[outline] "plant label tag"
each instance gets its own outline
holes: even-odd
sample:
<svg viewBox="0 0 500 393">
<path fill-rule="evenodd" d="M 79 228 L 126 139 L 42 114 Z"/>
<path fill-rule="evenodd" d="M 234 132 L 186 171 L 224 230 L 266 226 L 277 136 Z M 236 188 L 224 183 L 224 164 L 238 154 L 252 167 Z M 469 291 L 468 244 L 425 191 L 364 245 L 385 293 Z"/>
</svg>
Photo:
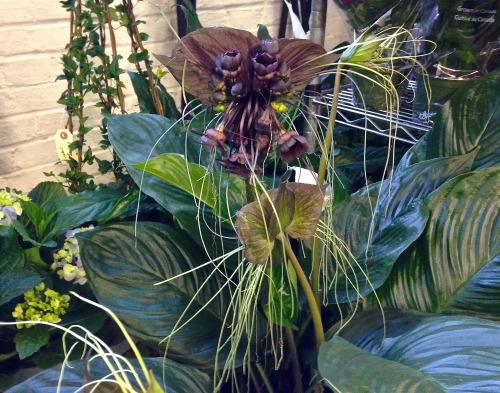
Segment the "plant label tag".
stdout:
<svg viewBox="0 0 500 393">
<path fill-rule="evenodd" d="M 77 151 L 75 150 L 71 152 L 69 146 L 73 141 L 73 136 L 69 130 L 65 129 L 60 129 L 56 131 L 55 138 L 56 149 L 58 154 L 59 159 L 61 163 L 66 164 L 66 161 L 71 157 L 77 161 Z"/>
</svg>

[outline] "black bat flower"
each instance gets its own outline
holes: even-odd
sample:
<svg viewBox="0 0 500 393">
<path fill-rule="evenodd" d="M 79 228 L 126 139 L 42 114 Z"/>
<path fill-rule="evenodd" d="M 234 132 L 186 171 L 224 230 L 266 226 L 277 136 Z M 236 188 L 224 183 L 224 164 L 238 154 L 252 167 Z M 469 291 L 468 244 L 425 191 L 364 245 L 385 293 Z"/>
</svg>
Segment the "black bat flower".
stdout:
<svg viewBox="0 0 500 393">
<path fill-rule="evenodd" d="M 188 93 L 198 98 L 208 107 L 224 112 L 223 121 L 218 127 L 207 130 L 201 139 L 201 143 L 218 148 L 224 158 L 220 161 L 227 171 L 248 178 L 252 173 L 262 173 L 260 167 L 277 139 L 281 159 L 287 162 L 304 155 L 308 148 L 306 140 L 293 131 L 286 130 L 279 120 L 277 113 L 286 108 L 286 104 L 293 101 L 294 96 L 301 92 L 309 81 L 319 74 L 330 62 L 323 47 L 306 40 L 294 39 L 261 40 L 249 32 L 237 29 L 215 27 L 200 29 L 186 36 L 176 45 L 171 56 L 156 55 Z"/>
</svg>

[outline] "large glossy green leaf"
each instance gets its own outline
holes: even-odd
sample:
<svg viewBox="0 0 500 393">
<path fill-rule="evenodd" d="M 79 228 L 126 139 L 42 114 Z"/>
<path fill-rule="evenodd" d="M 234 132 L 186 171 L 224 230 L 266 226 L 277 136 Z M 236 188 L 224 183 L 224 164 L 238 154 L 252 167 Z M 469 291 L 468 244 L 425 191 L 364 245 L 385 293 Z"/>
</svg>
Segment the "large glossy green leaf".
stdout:
<svg viewBox="0 0 500 393">
<path fill-rule="evenodd" d="M 398 162 L 403 155 L 404 151 L 400 148 L 396 147 L 392 152 L 390 157 L 388 157 L 388 145 L 378 146 L 371 146 L 363 144 L 357 144 L 354 148 L 356 155 L 355 159 L 353 162 L 345 164 L 340 167 L 345 174 L 352 182 L 356 188 L 363 187 L 366 183 L 366 177 L 378 176 L 383 171 L 387 164 L 388 160 Z M 366 135 L 367 143 L 369 143 L 370 135 Z"/>
<path fill-rule="evenodd" d="M 166 153 L 155 157 L 143 163 L 133 165 L 133 167 L 139 169 L 157 177 L 187 192 L 203 202 L 212 208 L 216 214 L 226 219 L 234 216 L 237 210 L 242 207 L 245 202 L 246 196 L 242 191 L 245 187 L 244 180 L 237 176 L 224 177 L 217 173 L 210 172 L 204 167 L 198 164 L 187 162 L 183 155 L 172 153 Z M 226 194 L 230 196 L 226 200 Z"/>
<path fill-rule="evenodd" d="M 361 252 L 365 249 L 368 239 L 368 231 L 372 222 L 373 212 L 373 203 L 370 203 L 369 197 L 355 195 L 338 204 L 333 211 L 333 228 L 335 235 L 341 238 L 347 245 L 349 250 L 354 254 Z"/>
<path fill-rule="evenodd" d="M 325 385 L 329 387 L 336 393 L 401 393 L 405 392 L 426 393 L 445 393 L 447 391 L 418 371 L 399 363 L 381 358 L 359 348 L 339 337 L 335 337 L 321 346 L 318 360 L 320 373 L 324 380 Z"/>
<path fill-rule="evenodd" d="M 461 316 L 438 316 L 430 314 L 412 313 L 395 310 L 385 310 L 385 321 L 382 317 L 380 309 L 356 314 L 340 332 L 341 337 L 336 337 L 321 346 L 318 362 L 321 375 L 343 393 L 366 393 L 370 392 L 385 393 L 407 392 L 426 393 L 492 393 L 500 391 L 500 339 L 500 327 L 498 323 L 477 318 Z"/>
<path fill-rule="evenodd" d="M 99 224 L 103 224 L 111 220 L 120 218 L 129 217 L 136 214 L 138 212 L 150 211 L 151 209 L 155 207 L 155 203 L 145 203 L 146 195 L 140 193 L 138 188 L 135 184 L 126 195 L 117 200 L 115 204 L 109 213 L 104 217 L 99 219 Z"/>
<path fill-rule="evenodd" d="M 465 154 L 480 146 L 479 152 L 473 164 L 473 169 L 484 168 L 500 164 L 500 96 L 498 92 L 500 88 L 500 68 L 455 93 L 451 99 L 446 103 L 436 117 L 435 124 L 432 130 L 414 146 L 407 153 L 400 162 L 399 167 L 403 168 L 415 163 L 433 158 Z"/>
<path fill-rule="evenodd" d="M 0 286 L 1 290 L 0 295 L 0 305 L 1 305 L 22 294 L 33 288 L 42 281 L 42 277 L 34 271 L 25 269 L 21 269 L 17 269 L 12 271 L 2 272 L 0 275 Z"/>
<path fill-rule="evenodd" d="M 424 229 L 428 218 L 428 209 L 421 203 L 414 203 L 394 219 L 389 226 L 376 233 L 368 248 L 367 244 L 369 231 L 365 231 L 366 238 L 361 242 L 357 239 L 357 248 L 350 249 L 351 255 L 344 250 L 341 251 L 346 257 L 337 259 L 338 276 L 334 281 L 328 293 L 329 302 L 334 303 L 351 301 L 368 294 L 382 285 L 389 275 L 393 265 L 397 259 L 420 235 Z M 352 227 L 346 227 L 345 232 L 353 231 Z M 365 206 L 365 210 L 369 210 L 369 206 Z M 336 226 L 340 225 L 337 221 Z"/>
<path fill-rule="evenodd" d="M 380 216 L 380 224 L 383 228 L 389 223 L 403 210 L 415 200 L 422 200 L 444 183 L 456 176 L 470 171 L 474 160 L 478 153 L 479 149 L 475 149 L 469 153 L 456 156 L 432 159 L 412 165 L 402 170 L 398 170 L 391 179 L 384 181 L 379 193 L 380 196 L 378 202 L 377 209 Z"/>
<path fill-rule="evenodd" d="M 127 72 L 131 80 L 134 91 L 137 97 L 140 109 L 142 113 L 157 114 L 156 108 L 154 104 L 147 76 L 144 74 L 140 74 L 136 72 Z M 180 118 L 181 115 L 175 106 L 175 102 L 171 96 L 166 90 L 159 80 L 155 80 L 156 91 L 162 105 L 164 116 L 174 120 Z"/>
<path fill-rule="evenodd" d="M 6 272 L 18 269 L 23 267 L 25 262 L 23 251 L 19 243 L 15 229 L 12 226 L 0 225 L 0 274 Z"/>
<path fill-rule="evenodd" d="M 461 311 L 486 315 L 491 318 L 500 318 L 500 295 L 498 259 L 500 250 L 500 167 L 494 167 L 460 175 L 444 185 L 426 198 L 425 202 L 430 210 L 429 222 L 423 235 L 397 262 L 388 280 L 377 292 L 383 304 L 389 307 L 417 309 L 423 311 Z"/>
<path fill-rule="evenodd" d="M 47 203 L 63 198 L 67 195 L 65 190 L 62 184 L 58 182 L 47 182 L 40 182 L 36 187 L 31 190 L 28 195 L 32 201 L 38 204 L 43 208 Z"/>
<path fill-rule="evenodd" d="M 30 243 L 35 246 L 54 247 L 58 244 L 54 240 L 50 240 L 46 239 L 45 241 L 41 242 L 37 241 L 37 236 L 31 234 L 23 223 L 19 220 L 13 220 L 12 225 L 16 230 L 22 238 L 23 241 Z"/>
<path fill-rule="evenodd" d="M 211 385 L 210 378 L 204 373 L 193 367 L 177 363 L 171 360 L 164 361 L 161 357 L 159 358 L 144 358 L 147 369 L 152 370 L 160 386 L 168 393 L 207 393 L 211 391 Z M 43 371 L 20 384 L 8 390 L 6 393 L 53 393 L 56 391 L 61 374 L 61 369 L 59 366 L 55 368 Z M 73 393 L 84 384 L 84 380 L 85 366 L 83 361 L 72 362 L 64 368 L 64 372 L 61 387 L 59 393 Z M 101 360 L 95 360 L 90 365 L 93 378 L 102 378 L 109 374 L 109 370 Z M 138 372 L 141 377 L 142 382 L 146 383 L 136 359 L 129 359 L 132 365 Z M 165 375 L 165 384 L 161 383 Z"/>
<path fill-rule="evenodd" d="M 127 115 L 107 115 L 108 123 L 108 131 L 111 144 L 116 149 L 120 158 L 127 160 L 126 165 L 141 163 L 152 157 L 165 153 L 173 153 L 182 154 L 187 158 L 189 162 L 195 162 L 205 166 L 209 165 L 211 160 L 208 153 L 208 149 L 197 143 L 185 132 L 181 132 L 179 125 L 171 120 L 161 116 L 149 114 L 134 113 Z"/>
<path fill-rule="evenodd" d="M 161 82 L 162 81 L 157 81 L 156 92 L 157 90 L 158 97 L 162 105 L 164 116 L 170 119 L 175 120 L 179 119 L 181 116 L 181 114 L 177 108 L 175 101 L 171 95 L 167 91 L 165 87 Z"/>
<path fill-rule="evenodd" d="M 16 350 L 20 359 L 24 359 L 30 356 L 38 351 L 45 345 L 49 342 L 50 336 L 49 330 L 48 326 L 44 325 L 36 325 L 31 327 L 22 329 L 17 332 L 14 338 L 14 342 L 16 343 Z"/>
<path fill-rule="evenodd" d="M 22 207 L 27 216 L 29 221 L 33 224 L 37 238 L 41 238 L 48 224 L 51 217 L 47 217 L 41 206 L 34 202 L 30 201 L 20 201 Z"/>
<path fill-rule="evenodd" d="M 132 167 L 132 165 L 144 162 L 150 158 L 166 153 L 184 153 L 186 144 L 186 133 L 180 133 L 171 120 L 161 116 L 137 114 L 129 115 L 113 115 L 108 117 L 108 132 L 110 141 L 115 151 L 127 167 L 132 177 L 142 192 L 152 197 L 164 208 L 175 216 L 185 228 L 193 227 L 193 222 L 197 222 L 198 210 L 193 202 L 193 197 L 174 186 L 154 176 Z M 192 150 L 187 144 L 188 151 L 184 156 L 191 157 L 198 156 L 199 152 Z M 201 244 L 198 230 L 188 231 Z"/>
<path fill-rule="evenodd" d="M 138 102 L 141 113 L 157 114 L 155 106 L 152 97 L 151 91 L 150 91 L 147 77 L 143 74 L 139 74 L 138 72 L 129 72 L 127 73 L 131 80 L 134 91 L 137 97 Z"/>
<path fill-rule="evenodd" d="M 170 120 L 161 116 L 140 114 L 116 115 L 108 117 L 108 128 L 109 138 L 115 151 L 127 167 L 136 184 L 140 187 L 142 192 L 152 197 L 164 208 L 175 216 L 179 223 L 212 257 L 219 256 L 225 251 L 235 249 L 239 245 L 234 231 L 229 224 L 217 221 L 210 208 L 203 206 L 198 209 L 192 196 L 179 188 L 156 177 L 132 167 L 133 164 L 145 162 L 150 158 L 166 153 L 180 153 L 190 161 L 206 166 L 210 164 L 210 155 L 205 148 L 192 142 L 186 133 L 180 133 Z M 221 189 L 226 189 L 226 180 L 220 179 Z M 229 194 L 228 198 L 231 204 L 235 204 Z M 217 234 L 224 235 L 224 242 Z M 240 191 L 244 194 L 244 187 Z"/>
<path fill-rule="evenodd" d="M 110 308 L 137 337 L 157 347 L 172 332 L 197 313 L 196 317 L 172 337 L 168 344 L 167 357 L 186 363 L 206 367 L 214 366 L 220 335 L 225 333 L 224 318 L 229 309 L 229 296 L 222 286 L 226 281 L 218 270 L 211 265 L 199 268 L 206 260 L 203 253 L 185 232 L 162 224 L 143 222 L 138 222 L 136 227 L 133 223 L 113 224 L 78 234 L 81 258 L 94 292 L 100 303 Z M 196 268 L 198 269 L 160 285 L 155 284 L 189 271 Z M 225 350 L 219 354 L 219 361 L 224 360 Z"/>
<path fill-rule="evenodd" d="M 97 189 L 93 191 L 86 191 L 65 197 L 47 205 L 46 211 L 57 211 L 53 224 L 48 232 L 44 237 L 44 241 L 51 240 L 65 231 L 81 225 L 87 222 L 98 221 L 107 217 L 113 210 L 118 201 L 126 195 L 127 191 L 123 188 L 114 185 L 112 186 L 101 186 Z"/>
<path fill-rule="evenodd" d="M 212 208 L 216 208 L 216 191 L 214 190 L 212 177 L 205 167 L 197 164 L 187 162 L 183 155 L 172 153 L 166 153 L 155 157 L 145 162 L 133 165 L 133 167 L 157 177 L 191 194 Z"/>
<path fill-rule="evenodd" d="M 472 152 L 462 155 L 425 160 L 408 166 L 399 166 L 391 177 L 378 183 L 374 183 L 364 187 L 353 195 L 359 196 L 371 196 L 374 205 L 373 210 L 377 211 L 377 226 L 385 226 L 413 201 L 423 199 L 432 192 L 447 181 L 458 175 L 468 172 L 472 169 L 472 164 L 479 150 L 476 148 Z"/>
<path fill-rule="evenodd" d="M 418 203 L 445 182 L 460 174 L 469 171 L 477 153 L 476 149 L 470 153 L 459 156 L 433 159 L 412 165 L 404 170 L 397 171 L 393 178 L 377 186 L 379 198 L 355 195 L 334 208 L 333 228 L 335 233 L 344 241 L 352 255 L 348 258 L 336 258 L 340 274 L 334 284 L 334 289 L 329 292 L 330 302 L 355 300 L 356 296 L 365 296 L 384 283 L 397 259 L 420 235 L 424 229 L 428 215 L 427 208 Z"/>
<path fill-rule="evenodd" d="M 344 200 L 348 198 L 350 194 L 350 190 L 351 182 L 345 174 L 337 167 L 335 170 L 333 182 L 330 186 L 332 191 L 331 206 L 333 207 L 340 203 Z"/>
<path fill-rule="evenodd" d="M 445 305 L 442 311 L 446 313 L 455 313 L 472 314 L 486 318 L 500 319 L 499 313 L 500 301 L 500 255 L 490 261 L 480 270 L 475 274 L 473 278 L 454 294 L 453 298 Z"/>
<path fill-rule="evenodd" d="M 295 272 L 289 261 L 289 265 L 286 269 L 284 264 L 269 269 L 270 280 L 269 281 L 269 301 L 263 308 L 265 314 L 269 321 L 280 326 L 286 327 L 298 330 L 298 328 L 295 324 L 300 306 L 299 305 L 297 279 Z"/>
</svg>

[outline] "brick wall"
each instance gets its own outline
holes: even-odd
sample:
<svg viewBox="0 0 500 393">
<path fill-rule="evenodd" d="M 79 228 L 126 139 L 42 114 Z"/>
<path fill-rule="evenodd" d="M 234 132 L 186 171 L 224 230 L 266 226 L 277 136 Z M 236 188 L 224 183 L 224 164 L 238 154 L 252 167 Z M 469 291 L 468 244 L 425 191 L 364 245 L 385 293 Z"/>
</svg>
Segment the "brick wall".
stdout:
<svg viewBox="0 0 500 393">
<path fill-rule="evenodd" d="M 66 117 L 64 107 L 56 103 L 65 87 L 65 81 L 54 81 L 62 71 L 60 58 L 69 39 L 69 16 L 56 0 L 20 1 L 0 0 L 0 187 L 13 187 L 27 192 L 40 181 L 48 180 L 42 173 L 52 171 L 57 174 L 65 170 L 65 165 L 58 163 L 54 142 L 54 135 L 57 129 L 64 128 Z M 281 0 L 198 0 L 197 5 L 200 21 L 205 26 L 227 26 L 245 29 L 256 32 L 258 22 L 267 25 L 272 36 L 277 34 L 281 9 Z M 175 41 L 166 21 L 158 10 L 158 6 L 170 17 L 175 26 L 175 12 L 172 8 L 173 0 L 140 1 L 135 11 L 138 18 L 148 22 L 141 28 L 152 37 L 146 42 L 147 50 L 157 53 L 169 53 Z M 326 48 L 349 38 L 350 33 L 345 23 L 329 0 Z M 129 83 L 125 79 L 127 111 L 139 112 Z M 89 125 L 96 126 L 99 122 L 98 110 L 88 105 Z M 119 52 L 125 54 L 129 53 L 126 36 L 118 34 Z M 89 145 L 94 146 L 99 139 L 99 131 L 89 133 Z M 167 89 L 174 92 L 177 87 L 173 80 L 167 80 Z M 128 68 L 127 61 L 123 60 L 119 65 L 123 68 Z M 87 172 L 94 173 L 96 168 L 88 168 Z M 102 151 L 97 154 L 102 157 L 108 153 Z M 93 152 L 100 151 L 97 146 Z"/>
</svg>

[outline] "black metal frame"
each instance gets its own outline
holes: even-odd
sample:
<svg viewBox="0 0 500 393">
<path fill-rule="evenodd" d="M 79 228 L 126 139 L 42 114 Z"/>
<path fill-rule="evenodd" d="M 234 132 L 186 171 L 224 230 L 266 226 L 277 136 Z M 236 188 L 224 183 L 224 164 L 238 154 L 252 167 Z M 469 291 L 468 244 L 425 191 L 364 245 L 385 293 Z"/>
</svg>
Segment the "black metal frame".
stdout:
<svg viewBox="0 0 500 393">
<path fill-rule="evenodd" d="M 184 7 L 189 7 L 184 0 L 177 0 L 176 3 L 178 6 L 176 7 L 177 21 L 177 29 L 178 34 L 181 38 L 187 34 L 187 22 L 184 13 L 179 5 L 186 6 Z M 191 0 L 190 2 L 194 10 L 196 10 L 196 0 Z"/>
<path fill-rule="evenodd" d="M 305 32 L 309 30 L 309 19 L 311 12 L 311 6 L 312 0 L 291 0 L 290 2 L 292 6 L 294 12 L 301 20 L 302 27 L 303 27 Z M 286 33 L 286 28 L 287 26 L 289 13 L 288 8 L 283 1 L 281 12 L 280 22 L 278 34 L 278 38 L 284 38 Z"/>
</svg>

